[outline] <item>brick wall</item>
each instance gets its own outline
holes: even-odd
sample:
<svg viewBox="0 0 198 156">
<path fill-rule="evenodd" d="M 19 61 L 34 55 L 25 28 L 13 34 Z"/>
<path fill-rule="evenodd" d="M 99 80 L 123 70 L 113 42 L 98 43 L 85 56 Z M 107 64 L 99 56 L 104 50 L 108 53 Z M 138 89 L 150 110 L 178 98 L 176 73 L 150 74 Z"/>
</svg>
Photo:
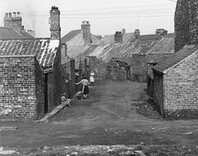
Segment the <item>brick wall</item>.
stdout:
<svg viewBox="0 0 198 156">
<path fill-rule="evenodd" d="M 198 23 L 197 19 L 198 13 L 198 1 L 196 0 L 178 0 L 177 3 L 177 5 L 175 13 L 175 50 L 176 52 L 183 48 L 185 44 L 191 44 L 198 43 L 197 37 L 198 35 Z"/>
<path fill-rule="evenodd" d="M 0 80 L 1 78 L 0 85 L 0 116 L 3 117 L 18 117 L 33 118 L 37 118 L 37 103 L 36 96 L 35 91 L 36 93 L 35 78 L 35 57 L 31 56 L 10 57 L 9 56 L 5 57 L 0 57 Z"/>
<path fill-rule="evenodd" d="M 194 112 L 198 112 L 198 89 L 197 91 L 198 85 L 198 61 L 197 63 L 198 57 L 198 52 L 195 52 L 173 68 L 170 69 L 164 77 L 164 107 L 166 115 L 167 116 L 174 116 L 179 117 L 190 116 L 194 117 Z M 193 112 L 191 113 L 188 112 Z"/>
</svg>

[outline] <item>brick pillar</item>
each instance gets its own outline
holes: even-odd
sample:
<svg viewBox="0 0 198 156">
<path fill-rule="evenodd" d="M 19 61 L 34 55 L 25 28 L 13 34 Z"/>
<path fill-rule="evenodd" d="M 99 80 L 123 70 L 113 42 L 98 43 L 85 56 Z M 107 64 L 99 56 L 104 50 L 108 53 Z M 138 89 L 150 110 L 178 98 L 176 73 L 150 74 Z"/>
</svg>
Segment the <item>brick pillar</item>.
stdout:
<svg viewBox="0 0 198 156">
<path fill-rule="evenodd" d="M 86 59 L 85 57 L 84 62 L 85 73 L 84 73 L 87 78 L 89 78 L 86 76 L 88 76 L 87 63 L 87 57 Z"/>
<path fill-rule="evenodd" d="M 71 87 L 70 89 L 71 95 L 72 98 L 75 94 L 76 92 L 76 87 L 75 74 L 75 61 L 76 60 L 72 59 L 70 61 L 70 66 L 71 80 L 71 86 L 70 84 Z"/>
</svg>

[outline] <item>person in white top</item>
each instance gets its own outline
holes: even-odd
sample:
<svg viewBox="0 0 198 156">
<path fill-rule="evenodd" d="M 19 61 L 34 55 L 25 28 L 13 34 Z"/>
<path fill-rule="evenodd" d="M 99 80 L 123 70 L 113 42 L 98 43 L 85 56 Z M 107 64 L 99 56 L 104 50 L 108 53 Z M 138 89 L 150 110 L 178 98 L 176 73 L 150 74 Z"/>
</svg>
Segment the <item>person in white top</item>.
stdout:
<svg viewBox="0 0 198 156">
<path fill-rule="evenodd" d="M 95 85 L 95 77 L 94 79 L 95 74 L 92 70 L 90 74 L 90 81 L 91 85 Z"/>
<path fill-rule="evenodd" d="M 83 98 L 86 99 L 89 93 L 89 87 L 88 86 L 89 82 L 85 76 L 83 76 L 83 78 L 80 82 L 76 83 L 76 85 L 81 84 L 83 85 L 82 90 Z"/>
</svg>

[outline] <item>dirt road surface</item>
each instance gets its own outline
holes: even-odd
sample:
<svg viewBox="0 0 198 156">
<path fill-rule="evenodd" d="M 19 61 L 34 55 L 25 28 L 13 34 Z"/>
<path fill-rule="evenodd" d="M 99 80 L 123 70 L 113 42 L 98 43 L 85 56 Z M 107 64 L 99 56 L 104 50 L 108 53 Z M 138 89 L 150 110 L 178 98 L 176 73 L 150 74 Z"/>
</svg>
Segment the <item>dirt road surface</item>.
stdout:
<svg viewBox="0 0 198 156">
<path fill-rule="evenodd" d="M 129 81 L 122 82 L 100 79 L 96 81 L 96 86 L 91 87 L 89 98 L 84 100 L 74 100 L 71 107 L 66 107 L 57 114 L 51 118 L 45 123 L 36 123 L 35 121 L 25 120 L 18 121 L 4 120 L 0 120 L 0 127 L 12 126 L 18 128 L 15 130 L 0 130 L 0 147 L 19 148 L 30 148 L 62 146 L 74 146 L 81 145 L 79 146 L 102 145 L 124 145 L 128 146 L 133 145 L 169 147 L 179 147 L 190 150 L 189 152 L 195 151 L 194 153 L 198 152 L 198 120 L 185 120 L 167 121 L 161 118 L 159 114 L 155 110 L 148 102 L 148 98 L 145 91 L 146 87 L 146 83 L 141 83 Z"/>
</svg>

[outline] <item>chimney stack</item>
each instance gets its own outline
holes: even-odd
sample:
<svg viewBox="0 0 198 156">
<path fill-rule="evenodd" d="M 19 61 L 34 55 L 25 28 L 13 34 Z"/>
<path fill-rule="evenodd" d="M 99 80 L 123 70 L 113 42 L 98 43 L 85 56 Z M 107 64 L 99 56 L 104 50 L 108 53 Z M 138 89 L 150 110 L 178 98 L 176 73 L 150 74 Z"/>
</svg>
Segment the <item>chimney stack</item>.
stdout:
<svg viewBox="0 0 198 156">
<path fill-rule="evenodd" d="M 135 38 L 138 39 L 139 39 L 140 35 L 140 30 L 139 29 L 135 29 L 134 34 Z"/>
<path fill-rule="evenodd" d="M 167 36 L 168 31 L 164 29 L 158 29 L 155 31 L 156 37 L 157 40 L 163 38 L 166 34 Z"/>
<path fill-rule="evenodd" d="M 85 43 L 86 45 L 91 43 L 91 39 L 90 26 L 89 21 L 82 21 L 81 28 L 81 29 Z"/>
<path fill-rule="evenodd" d="M 126 29 L 124 27 L 122 30 L 122 34 L 123 36 L 126 32 Z"/>
<path fill-rule="evenodd" d="M 50 33 L 51 39 L 55 39 L 59 40 L 61 39 L 61 35 L 60 20 L 60 12 L 58 8 L 59 7 L 52 6 L 50 12 L 50 22 L 49 20 L 50 26 Z"/>
<path fill-rule="evenodd" d="M 4 22 L 4 27 L 13 29 L 18 32 L 21 33 L 22 33 L 22 18 L 20 16 L 20 12 L 17 12 L 17 15 L 16 12 L 13 12 L 13 15 L 10 11 L 9 13 L 5 13 Z"/>
<path fill-rule="evenodd" d="M 114 43 L 122 43 L 123 42 L 123 38 L 122 33 L 121 31 L 116 31 L 115 35 L 114 36 Z"/>
</svg>

